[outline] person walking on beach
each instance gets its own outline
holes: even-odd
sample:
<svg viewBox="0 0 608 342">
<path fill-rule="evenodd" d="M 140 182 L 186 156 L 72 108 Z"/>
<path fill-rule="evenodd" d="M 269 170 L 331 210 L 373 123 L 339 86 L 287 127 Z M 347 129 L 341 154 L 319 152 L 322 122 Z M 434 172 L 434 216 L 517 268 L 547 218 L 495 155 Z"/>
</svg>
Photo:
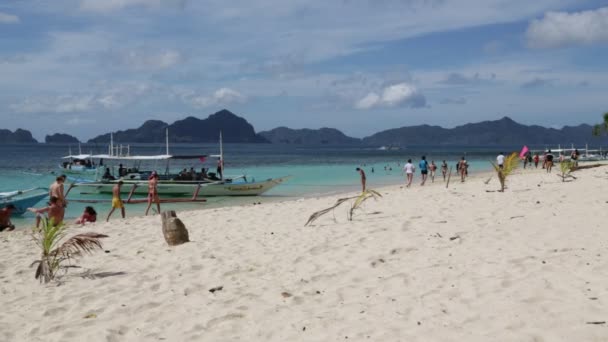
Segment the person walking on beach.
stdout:
<svg viewBox="0 0 608 342">
<path fill-rule="evenodd" d="M 465 182 L 465 178 L 467 171 L 467 162 L 464 156 L 463 156 L 461 160 L 458 164 L 458 170 L 461 176 L 461 182 Z"/>
<path fill-rule="evenodd" d="M 505 158 L 502 152 L 500 152 L 496 159 L 498 167 L 502 170 L 504 167 L 504 160 Z"/>
<path fill-rule="evenodd" d="M 27 210 L 31 212 L 36 214 L 36 228 L 39 228 L 40 223 L 43 217 L 42 213 L 47 213 L 49 222 L 50 222 L 51 226 L 58 226 L 62 224 L 64 219 L 65 212 L 65 208 L 59 203 L 61 203 L 57 197 L 52 196 L 49 202 L 47 207 L 37 209 L 35 208 L 28 208 Z"/>
<path fill-rule="evenodd" d="M 446 180 L 446 176 L 448 171 L 448 166 L 445 160 L 443 160 L 441 167 L 441 169 L 444 181 Z"/>
<path fill-rule="evenodd" d="M 536 153 L 533 158 L 535 166 L 535 168 L 538 168 L 538 166 L 540 158 L 538 154 L 539 153 Z"/>
<path fill-rule="evenodd" d="M 223 170 L 224 162 L 222 158 L 218 158 L 216 171 L 217 175 L 221 181 L 223 178 Z"/>
<path fill-rule="evenodd" d="M 411 183 L 412 183 L 414 171 L 415 169 L 412 163 L 412 160 L 410 159 L 409 158 L 407 162 L 404 166 L 403 170 L 405 171 L 406 175 L 407 183 L 407 187 L 410 187 Z"/>
<path fill-rule="evenodd" d="M 422 156 L 422 158 L 420 162 L 419 163 L 420 170 L 422 179 L 421 186 L 424 186 L 425 182 L 427 178 L 428 172 L 428 163 L 425 156 Z"/>
<path fill-rule="evenodd" d="M 125 211 L 124 204 L 121 198 L 121 186 L 123 185 L 123 181 L 118 181 L 116 185 L 115 184 L 112 190 L 113 197 L 112 198 L 112 208 L 108 214 L 106 221 L 107 222 L 108 222 L 111 216 L 116 209 L 120 209 L 121 211 L 121 215 L 124 220 L 125 216 Z"/>
<path fill-rule="evenodd" d="M 437 166 L 434 161 L 432 161 L 429 167 L 430 172 L 430 176 L 433 183 L 434 183 L 434 179 L 437 167 Z"/>
<path fill-rule="evenodd" d="M 550 150 L 549 149 L 547 153 L 545 156 L 545 164 L 547 172 L 547 173 L 551 173 L 551 170 L 553 165 L 553 161 L 554 157 Z"/>
<path fill-rule="evenodd" d="M 15 225 L 12 223 L 10 218 L 12 213 L 16 208 L 13 204 L 9 204 L 4 207 L 5 208 L 0 209 L 0 232 L 5 231 L 11 231 L 15 229 Z"/>
<path fill-rule="evenodd" d="M 358 171 L 360 175 L 362 188 L 362 192 L 365 192 L 366 190 L 366 175 L 363 169 L 359 168 L 356 168 L 356 171 Z"/>
<path fill-rule="evenodd" d="M 66 175 L 61 175 L 56 178 L 55 182 L 50 185 L 49 190 L 49 198 L 56 197 L 58 200 L 59 205 L 66 207 L 67 205 L 67 201 L 65 200 L 64 191 L 64 183 L 66 179 Z"/>
<path fill-rule="evenodd" d="M 160 203 L 160 199 L 158 193 L 158 181 L 159 177 L 157 173 L 153 171 L 149 179 L 148 190 L 148 204 L 145 213 L 147 217 L 149 210 L 153 203 L 156 203 L 158 213 L 161 214 Z"/>
</svg>

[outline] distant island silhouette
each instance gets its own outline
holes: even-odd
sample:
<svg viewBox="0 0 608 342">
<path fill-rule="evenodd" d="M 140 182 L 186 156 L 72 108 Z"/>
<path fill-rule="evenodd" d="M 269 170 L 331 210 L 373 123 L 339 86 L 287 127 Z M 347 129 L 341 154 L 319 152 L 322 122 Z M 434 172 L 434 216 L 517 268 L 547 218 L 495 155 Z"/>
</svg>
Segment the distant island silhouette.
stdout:
<svg viewBox="0 0 608 342">
<path fill-rule="evenodd" d="M 256 133 L 253 126 L 245 119 L 224 108 L 204 119 L 190 116 L 170 124 L 159 120 L 147 120 L 138 128 L 122 130 L 103 134 L 90 139 L 87 143 L 109 143 L 111 133 L 115 142 L 126 143 L 163 143 L 165 139 L 165 130 L 169 128 L 169 140 L 174 143 L 216 143 L 222 130 L 224 143 L 261 143 L 307 145 L 351 145 L 404 147 L 414 145 L 431 145 L 486 146 L 570 144 L 580 145 L 586 143 L 595 145 L 608 143 L 608 136 L 598 137 L 592 135 L 592 126 L 587 124 L 572 126 L 566 126 L 560 129 L 548 128 L 536 125 L 523 125 L 507 117 L 498 120 L 469 123 L 452 128 L 444 128 L 439 126 L 421 125 L 403 127 L 384 130 L 362 139 L 347 136 L 336 128 L 304 129 L 294 129 L 282 127 Z M 14 132 L 5 129 L 0 129 L 0 143 L 37 143 L 28 130 L 18 129 Z M 45 143 L 78 143 L 78 139 L 67 134 L 56 133 L 45 137 Z"/>
</svg>

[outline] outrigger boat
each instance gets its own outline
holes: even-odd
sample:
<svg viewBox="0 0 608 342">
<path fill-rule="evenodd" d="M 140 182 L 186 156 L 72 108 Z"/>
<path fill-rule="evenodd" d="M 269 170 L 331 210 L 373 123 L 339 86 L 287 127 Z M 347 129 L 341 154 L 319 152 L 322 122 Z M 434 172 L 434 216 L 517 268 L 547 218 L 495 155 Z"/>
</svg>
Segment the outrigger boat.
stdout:
<svg viewBox="0 0 608 342">
<path fill-rule="evenodd" d="M 72 154 L 71 147 L 69 150 L 69 155 L 62 157 L 63 161 L 59 166 L 60 172 L 67 174 L 73 174 L 91 176 L 95 175 L 97 171 L 97 165 L 94 163 L 92 154 L 83 154 L 79 144 L 79 154 L 75 155 Z"/>
<path fill-rule="evenodd" d="M 185 180 L 178 174 L 170 172 L 170 162 L 177 160 L 203 160 L 207 157 L 213 157 L 223 161 L 223 149 L 220 131 L 220 155 L 173 155 L 169 153 L 168 132 L 166 142 L 166 153 L 162 155 L 143 156 L 129 155 L 130 150 L 127 146 L 127 153 L 123 155 L 123 148 L 117 149 L 113 147 L 113 141 L 111 137 L 110 154 L 98 155 L 92 155 L 91 158 L 103 159 L 109 162 L 124 164 L 130 163 L 135 164 L 130 168 L 119 168 L 115 173 L 116 167 L 107 167 L 103 175 L 97 172 L 95 181 L 80 180 L 73 183 L 71 187 L 77 187 L 81 189 L 81 194 L 110 194 L 115 184 L 119 181 L 124 182 L 121 191 L 126 194 L 135 195 L 147 195 L 148 191 L 147 185 L 149 177 L 153 171 L 141 171 L 141 162 L 150 161 L 156 162 L 161 161 L 166 162 L 165 173 L 158 172 L 159 177 L 158 192 L 160 196 L 191 197 L 195 199 L 199 197 L 222 196 L 259 196 L 287 180 L 290 176 L 275 178 L 269 178 L 262 181 L 248 180 L 246 176 L 224 177 L 217 178 L 211 172 L 207 178 L 200 174 L 192 175 L 190 180 Z"/>
<path fill-rule="evenodd" d="M 23 215 L 27 210 L 27 208 L 33 207 L 42 200 L 48 196 L 48 192 L 41 188 L 30 188 L 32 189 L 14 191 L 8 192 L 0 192 L 0 208 L 4 207 L 10 204 L 14 205 L 16 208 L 12 213 L 13 216 Z M 45 191 L 41 194 L 40 191 Z"/>
</svg>

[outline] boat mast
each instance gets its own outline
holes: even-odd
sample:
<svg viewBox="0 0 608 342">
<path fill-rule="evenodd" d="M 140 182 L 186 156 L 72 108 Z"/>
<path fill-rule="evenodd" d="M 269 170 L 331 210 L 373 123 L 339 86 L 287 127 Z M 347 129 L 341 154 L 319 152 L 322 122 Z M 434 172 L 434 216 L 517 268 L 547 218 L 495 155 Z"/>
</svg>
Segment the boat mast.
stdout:
<svg viewBox="0 0 608 342">
<path fill-rule="evenodd" d="M 222 171 L 221 174 L 221 178 L 223 181 L 223 176 L 225 173 L 224 165 L 223 150 L 223 145 L 222 132 L 220 129 L 220 163 Z"/>
<path fill-rule="evenodd" d="M 111 133 L 111 137 L 109 138 L 111 138 L 110 145 L 109 147 L 110 151 L 109 155 L 112 156 L 114 152 L 113 139 L 113 133 Z"/>
<path fill-rule="evenodd" d="M 166 155 L 169 155 L 169 139 L 168 126 L 166 129 Z"/>
</svg>

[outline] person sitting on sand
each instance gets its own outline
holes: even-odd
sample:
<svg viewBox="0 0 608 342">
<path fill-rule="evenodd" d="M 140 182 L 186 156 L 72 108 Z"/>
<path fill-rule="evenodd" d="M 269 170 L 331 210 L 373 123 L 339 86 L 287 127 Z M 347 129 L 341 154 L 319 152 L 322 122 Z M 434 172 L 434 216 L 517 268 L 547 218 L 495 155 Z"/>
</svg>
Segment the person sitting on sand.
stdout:
<svg viewBox="0 0 608 342">
<path fill-rule="evenodd" d="M 407 185 L 405 185 L 409 188 L 412 182 L 415 169 L 415 168 L 412 163 L 411 159 L 408 159 L 407 163 L 405 164 L 403 169 L 406 174 Z"/>
<path fill-rule="evenodd" d="M 44 213 L 47 213 L 49 220 L 52 226 L 56 226 L 62 224 L 64 218 L 65 210 L 63 206 L 59 204 L 60 202 L 56 196 L 51 197 L 47 207 L 37 209 L 35 208 L 28 208 L 27 210 L 36 214 L 36 228 L 39 228 L 40 223 Z"/>
<path fill-rule="evenodd" d="M 467 171 L 467 162 L 464 156 L 463 156 L 461 160 L 458 164 L 458 170 L 461 176 L 461 182 L 465 182 L 465 178 Z"/>
<path fill-rule="evenodd" d="M 15 229 L 15 225 L 12 223 L 10 218 L 12 213 L 16 208 L 13 204 L 9 204 L 4 207 L 5 208 L 0 209 L 0 232 L 5 231 L 11 231 Z"/>
<path fill-rule="evenodd" d="M 152 203 L 156 203 L 158 213 L 160 214 L 161 210 L 160 207 L 160 200 L 157 187 L 158 185 L 158 181 L 159 177 L 157 173 L 153 171 L 149 179 L 148 190 L 148 205 L 145 212 L 145 215 L 148 215 L 149 210 L 152 204 Z"/>
<path fill-rule="evenodd" d="M 123 185 L 123 181 L 118 181 L 116 185 L 115 184 L 112 190 L 113 197 L 112 198 L 112 208 L 108 214 L 106 221 L 107 222 L 108 221 L 115 210 L 115 209 L 119 209 L 121 210 L 121 214 L 123 219 L 125 218 L 125 211 L 124 204 L 121 198 L 121 186 Z"/>
<path fill-rule="evenodd" d="M 356 171 L 358 171 L 360 175 L 361 178 L 362 192 L 365 192 L 366 188 L 366 175 L 363 169 L 359 168 L 356 168 Z"/>
<path fill-rule="evenodd" d="M 83 213 L 75 222 L 77 224 L 81 224 L 83 225 L 88 222 L 96 222 L 97 216 L 97 214 L 95 210 L 92 206 L 86 206 Z"/>
</svg>

